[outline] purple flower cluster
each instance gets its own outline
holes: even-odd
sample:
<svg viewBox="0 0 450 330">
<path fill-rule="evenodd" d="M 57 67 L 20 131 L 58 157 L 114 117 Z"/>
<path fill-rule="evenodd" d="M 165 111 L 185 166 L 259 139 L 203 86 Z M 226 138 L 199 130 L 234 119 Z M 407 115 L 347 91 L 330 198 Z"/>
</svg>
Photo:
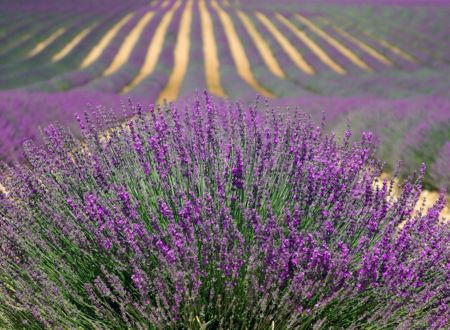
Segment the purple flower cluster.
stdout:
<svg viewBox="0 0 450 330">
<path fill-rule="evenodd" d="M 0 325 L 41 328 L 207 328 L 305 328 L 394 327 L 442 329 L 448 326 L 450 314 L 450 226 L 440 221 L 439 214 L 445 203 L 444 195 L 426 214 L 412 212 L 419 196 L 425 168 L 404 185 L 402 195 L 397 199 L 389 198 L 394 181 L 373 186 L 382 169 L 374 156 L 373 134 L 363 133 L 359 141 L 351 143 L 351 132 L 347 131 L 342 139 L 324 133 L 323 124 L 318 126 L 306 115 L 296 110 L 283 115 L 267 105 L 263 111 L 257 111 L 258 101 L 252 106 L 216 103 L 206 94 L 187 105 L 150 106 L 149 112 L 130 102 L 125 116 L 134 115 L 122 126 L 110 126 L 114 119 L 108 110 L 100 108 L 79 118 L 83 139 L 76 141 L 66 129 L 51 126 L 43 131 L 44 146 L 25 143 L 26 165 L 2 169 L 0 200 Z"/>
</svg>

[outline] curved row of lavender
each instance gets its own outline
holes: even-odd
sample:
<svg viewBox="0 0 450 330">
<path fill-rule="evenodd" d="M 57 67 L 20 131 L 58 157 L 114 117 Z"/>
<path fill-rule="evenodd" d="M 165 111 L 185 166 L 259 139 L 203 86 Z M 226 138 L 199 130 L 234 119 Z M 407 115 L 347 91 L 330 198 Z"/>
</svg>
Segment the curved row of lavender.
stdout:
<svg viewBox="0 0 450 330">
<path fill-rule="evenodd" d="M 389 196 L 393 183 L 385 181 L 375 189 L 373 182 L 383 169 L 374 157 L 373 136 L 365 132 L 357 142 L 350 142 L 351 132 L 346 130 L 343 138 L 325 134 L 322 125 L 318 126 L 299 111 L 278 112 L 269 105 L 257 112 L 257 104 L 248 108 L 235 104 L 214 103 L 207 94 L 187 105 L 181 104 L 145 111 L 131 104 L 125 115 L 133 117 L 121 127 L 106 130 L 115 119 L 108 110 L 100 108 L 79 120 L 84 140 L 74 139 L 67 130 L 52 125 L 44 130 L 45 144 L 42 148 L 30 143 L 24 145 L 28 164 L 4 170 L 1 181 L 5 188 L 0 194 L 0 317 L 0 326 L 18 328 L 103 328 L 110 329 L 203 328 L 250 329 L 287 328 L 408 328 L 443 329 L 450 321 L 450 224 L 440 221 L 439 212 L 445 204 L 444 194 L 426 214 L 412 212 L 420 193 L 425 168 L 404 185 L 401 197 L 396 201 Z"/>
</svg>

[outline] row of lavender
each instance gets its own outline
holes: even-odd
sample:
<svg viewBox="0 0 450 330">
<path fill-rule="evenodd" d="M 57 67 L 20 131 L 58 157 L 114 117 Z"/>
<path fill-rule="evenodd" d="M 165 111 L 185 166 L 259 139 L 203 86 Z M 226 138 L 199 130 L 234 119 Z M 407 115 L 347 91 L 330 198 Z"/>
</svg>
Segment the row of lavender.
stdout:
<svg viewBox="0 0 450 330">
<path fill-rule="evenodd" d="M 348 128 L 342 136 L 327 135 L 319 123 L 311 121 L 298 110 L 280 111 L 269 106 L 258 109 L 257 103 L 245 108 L 232 104 L 213 103 L 206 94 L 188 105 L 178 104 L 169 108 L 144 110 L 131 104 L 130 121 L 119 129 L 111 130 L 108 139 L 103 138 L 104 130 L 116 121 L 111 113 L 103 109 L 78 119 L 84 140 L 75 139 L 63 129 L 52 126 L 45 129 L 45 147 L 25 144 L 28 165 L 2 169 L 0 200 L 0 327 L 40 329 L 66 328 L 101 329 L 149 329 L 172 328 L 207 329 L 309 329 L 313 328 L 446 329 L 450 321 L 450 223 L 441 221 L 439 214 L 445 204 L 445 195 L 426 213 L 412 212 L 419 198 L 425 167 L 407 182 L 399 200 L 389 197 L 395 181 L 385 181 L 376 188 L 372 184 L 383 170 L 374 154 L 373 135 L 365 132 L 353 143 Z"/>
<path fill-rule="evenodd" d="M 268 30 L 255 18 L 253 9 L 245 11 L 270 47 L 288 79 L 281 81 L 268 70 L 252 39 L 236 14 L 236 8 L 223 6 L 239 33 L 253 72 L 261 84 L 278 96 L 305 94 L 348 95 L 350 90 L 358 92 L 364 91 L 373 94 L 391 94 L 403 96 L 417 92 L 443 95 L 447 86 L 446 59 L 442 52 L 442 47 L 432 47 L 421 40 L 430 38 L 434 30 L 424 30 L 423 34 L 415 34 L 416 44 L 409 38 L 405 44 L 400 41 L 404 39 L 401 34 L 386 35 L 385 31 L 377 31 L 376 35 L 382 35 L 391 44 L 403 46 L 413 55 L 409 60 L 401 56 L 399 52 L 368 37 L 352 25 L 344 27 L 354 36 L 392 61 L 394 67 L 388 67 L 352 42 L 336 32 L 332 27 L 323 24 L 315 18 L 321 13 L 339 25 L 344 19 L 339 20 L 321 7 L 305 7 L 293 9 L 302 12 L 326 33 L 352 52 L 377 72 L 371 75 L 354 65 L 351 60 L 325 40 L 309 30 L 285 10 L 284 14 L 299 28 L 305 31 L 313 41 L 348 72 L 348 76 L 333 75 L 325 64 L 288 29 L 275 18 L 273 9 L 261 10 L 303 55 L 319 74 L 312 77 L 302 72 Z M 88 52 L 98 41 L 124 14 L 124 7 L 118 6 L 102 15 L 88 11 L 76 14 L 70 21 L 61 17 L 47 23 L 48 17 L 44 15 L 40 18 L 46 27 L 41 28 L 38 38 L 32 38 L 18 44 L 0 55 L 2 59 L 0 84 L 4 89 L 27 85 L 29 89 L 41 91 L 57 91 L 78 88 L 115 93 L 120 91 L 133 80 L 143 65 L 149 45 L 159 24 L 167 10 L 174 4 L 172 0 L 169 5 L 157 11 L 150 24 L 146 26 L 127 64 L 110 77 L 102 78 L 102 74 L 111 62 L 125 38 L 147 9 L 159 8 L 160 3 L 138 9 L 133 19 L 124 25 L 96 62 L 87 68 L 79 69 L 80 64 Z M 235 97 L 253 93 L 252 89 L 236 74 L 236 65 L 233 61 L 223 27 L 214 9 L 207 5 L 213 19 L 215 36 L 218 46 L 222 81 L 228 94 Z M 140 93 L 150 85 L 154 93 L 159 93 L 167 82 L 173 65 L 173 47 L 180 20 L 173 19 L 156 70 L 144 80 L 134 93 Z M 189 69 L 182 89 L 191 92 L 197 81 L 203 59 L 200 54 L 194 55 L 202 45 L 198 9 L 194 6 L 194 27 L 191 34 L 193 46 Z M 93 22 L 98 24 L 76 49 L 60 62 L 54 63 L 48 60 L 74 36 Z M 44 51 L 31 59 L 23 58 L 24 54 L 53 31 L 64 25 L 70 28 Z M 387 74 L 399 81 L 398 87 L 380 91 L 372 81 Z M 14 33 L 3 36 L 3 45 L 10 45 L 22 35 L 39 26 L 39 22 L 25 29 L 20 23 Z M 359 9 L 355 11 L 362 21 L 371 15 L 370 11 Z M 433 45 L 446 43 L 446 35 L 439 35 Z M 425 8 L 426 18 L 436 13 L 434 8 Z M 438 26 L 442 27 L 446 20 L 437 15 Z M 397 23 L 408 26 L 410 19 L 406 17 Z M 436 86 L 431 92 L 428 87 L 431 80 Z M 176 12 L 177 18 L 184 9 L 183 5 Z M 412 80 L 417 82 L 411 91 Z M 344 85 L 351 86 L 348 90 L 342 89 Z M 417 13 L 418 19 L 419 24 L 422 16 Z M 396 21 L 387 16 L 386 21 Z M 424 48 L 434 56 L 424 53 Z M 29 22 L 25 20 L 24 25 L 29 26 Z M 233 76 L 233 84 L 228 83 Z M 435 67 L 442 71 L 436 72 Z M 414 74 L 407 71 L 414 70 Z"/>
</svg>

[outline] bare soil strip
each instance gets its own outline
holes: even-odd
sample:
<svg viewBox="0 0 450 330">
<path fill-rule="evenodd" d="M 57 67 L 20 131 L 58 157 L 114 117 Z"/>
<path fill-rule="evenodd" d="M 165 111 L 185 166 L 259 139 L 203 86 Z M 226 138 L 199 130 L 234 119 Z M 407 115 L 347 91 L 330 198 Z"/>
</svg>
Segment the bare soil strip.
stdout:
<svg viewBox="0 0 450 330">
<path fill-rule="evenodd" d="M 306 26 L 315 33 L 335 48 L 351 61 L 353 63 L 357 66 L 364 70 L 370 72 L 375 71 L 365 63 L 358 55 L 353 52 L 327 33 L 321 29 L 311 21 L 307 18 L 299 14 L 295 14 L 295 17 L 298 21 Z"/>
<path fill-rule="evenodd" d="M 142 17 L 136 25 L 131 31 L 125 39 L 110 66 L 103 72 L 103 76 L 109 76 L 113 74 L 119 70 L 128 60 L 133 50 L 140 38 L 147 24 L 151 21 L 154 16 L 154 11 L 149 11 Z"/>
<path fill-rule="evenodd" d="M 382 46 L 388 49 L 395 54 L 413 63 L 417 63 L 417 61 L 413 56 L 402 50 L 390 42 L 389 42 L 378 37 L 365 30 L 364 30 L 359 27 L 355 28 L 360 32 L 362 33 Z M 320 20 L 326 24 L 333 25 L 331 21 L 326 18 L 322 16 L 318 16 L 319 20 Z"/>
<path fill-rule="evenodd" d="M 27 57 L 29 58 L 35 56 L 40 53 L 46 48 L 54 41 L 66 31 L 66 29 L 64 28 L 59 28 L 47 38 L 46 39 L 39 43 L 28 53 Z"/>
<path fill-rule="evenodd" d="M 262 57 L 264 62 L 271 73 L 281 79 L 285 79 L 286 76 L 276 58 L 272 52 L 270 47 L 258 31 L 247 14 L 246 15 L 243 11 L 237 10 L 237 14 L 249 34 Z"/>
<path fill-rule="evenodd" d="M 435 204 L 438 200 L 440 195 L 438 191 L 422 190 L 420 195 L 419 200 L 415 207 L 414 211 L 418 212 L 422 207 L 424 212 L 425 212 Z M 394 179 L 394 184 L 392 193 L 391 197 L 395 199 L 399 198 L 402 194 L 401 181 L 398 179 Z M 447 194 L 446 197 L 447 201 L 446 205 L 440 214 L 444 219 L 444 221 L 450 221 L 450 195 Z M 386 173 L 382 173 L 378 180 L 374 182 L 374 187 L 381 187 L 384 180 L 388 180 L 388 183 L 392 178 L 391 174 Z"/>
<path fill-rule="evenodd" d="M 52 62 L 56 62 L 62 59 L 72 52 L 73 49 L 91 32 L 95 25 L 95 23 L 93 26 L 86 28 L 83 30 L 76 36 L 62 49 L 52 57 Z"/>
<path fill-rule="evenodd" d="M 232 21 L 228 14 L 219 6 L 216 0 L 212 0 L 211 5 L 217 13 L 223 27 L 237 71 L 240 77 L 256 91 L 262 95 L 273 99 L 274 95 L 257 81 L 252 72 L 248 57 L 235 29 Z"/>
<path fill-rule="evenodd" d="M 161 5 L 160 9 L 164 9 L 165 8 L 170 4 L 170 0 L 164 0 L 164 1 Z"/>
<path fill-rule="evenodd" d="M 134 88 L 153 72 L 159 59 L 161 53 L 168 28 L 173 18 L 175 11 L 181 6 L 181 1 L 177 1 L 169 11 L 165 14 L 157 28 L 154 35 L 147 52 L 146 56 L 145 61 L 139 72 L 130 84 L 129 84 L 122 89 L 121 93 L 126 93 Z"/>
<path fill-rule="evenodd" d="M 178 97 L 181 85 L 184 79 L 189 63 L 190 42 L 193 11 L 193 0 L 188 0 L 187 4 L 182 15 L 178 33 L 177 40 L 174 50 L 174 66 L 168 82 L 164 89 L 160 94 L 157 102 L 160 103 L 164 100 L 169 101 L 173 101 Z"/>
<path fill-rule="evenodd" d="M 208 89 L 214 95 L 222 97 L 226 97 L 226 93 L 223 88 L 220 79 L 220 65 L 215 37 L 214 34 L 214 26 L 211 17 L 204 0 L 199 0 L 199 9 L 201 22 L 204 62 L 205 77 Z"/>
<path fill-rule="evenodd" d="M 375 36 L 366 31 L 362 31 L 365 35 L 377 42 L 384 47 L 388 49 L 397 55 L 413 63 L 417 63 L 418 61 L 411 55 L 396 46 L 390 42 Z"/>
<path fill-rule="evenodd" d="M 277 19 L 281 22 L 299 39 L 306 45 L 310 48 L 313 53 L 325 64 L 338 74 L 344 75 L 347 73 L 345 69 L 333 60 L 322 48 L 318 45 L 304 32 L 282 15 L 280 13 L 276 13 Z"/>
<path fill-rule="evenodd" d="M 85 68 L 93 63 L 100 57 L 111 42 L 120 30 L 134 15 L 134 13 L 129 13 L 124 17 L 109 30 L 103 37 L 99 42 L 90 52 L 83 61 L 80 66 L 80 69 Z"/>
<path fill-rule="evenodd" d="M 27 33 L 18 37 L 11 43 L 6 46 L 2 45 L 2 48 L 0 48 L 0 53 L 4 53 L 11 49 L 28 40 L 32 37 L 32 35 L 31 33 Z"/>
<path fill-rule="evenodd" d="M 269 18 L 260 12 L 256 12 L 256 16 L 259 20 L 269 31 L 298 68 L 304 72 L 309 75 L 314 75 L 315 71 L 313 67 L 306 62 L 302 55 L 297 49 L 283 34 L 271 21 Z"/>
<path fill-rule="evenodd" d="M 331 24 L 329 24 L 336 32 L 356 45 L 361 49 L 370 55 L 375 58 L 380 62 L 388 66 L 393 66 L 393 63 L 385 56 L 373 48 L 362 41 L 358 39 L 342 29 L 338 27 Z"/>
</svg>

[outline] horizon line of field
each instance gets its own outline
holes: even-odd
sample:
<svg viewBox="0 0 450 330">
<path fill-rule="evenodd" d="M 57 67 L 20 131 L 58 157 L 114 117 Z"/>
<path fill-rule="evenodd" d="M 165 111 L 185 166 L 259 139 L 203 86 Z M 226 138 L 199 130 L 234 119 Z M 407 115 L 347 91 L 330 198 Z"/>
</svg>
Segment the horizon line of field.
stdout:
<svg viewBox="0 0 450 330">
<path fill-rule="evenodd" d="M 215 12 L 221 24 L 215 24 L 223 29 L 237 73 L 253 90 L 267 97 L 276 96 L 258 81 L 253 74 L 246 50 L 236 31 L 235 24 L 240 22 L 252 40 L 268 71 L 279 79 L 287 79 L 286 74 L 276 57 L 270 44 L 263 37 L 264 33 L 271 37 L 297 68 L 301 72 L 308 75 L 316 75 L 316 69 L 306 60 L 304 55 L 281 30 L 283 27 L 292 33 L 296 41 L 305 46 L 320 62 L 336 74 L 343 75 L 349 74 L 346 67 L 330 56 L 323 48 L 323 43 L 336 49 L 347 61 L 361 70 L 369 73 L 376 71 L 367 64 L 360 54 L 365 53 L 385 66 L 394 66 L 395 62 L 373 47 L 353 36 L 324 17 L 319 17 L 320 21 L 336 31 L 336 36 L 331 35 L 305 15 L 297 13 L 293 14 L 296 24 L 279 12 L 274 13 L 275 20 L 269 18 L 267 13 L 256 11 L 251 18 L 249 13 L 236 9 L 234 13 L 224 9 L 214 0 L 210 2 L 211 11 L 203 0 L 197 1 L 202 29 L 204 71 L 207 87 L 214 95 L 227 96 L 221 83 L 219 70 L 220 62 L 214 31 L 215 26 L 211 12 Z M 126 93 L 134 89 L 144 80 L 150 77 L 157 65 L 165 42 L 167 32 L 176 11 L 185 4 L 182 15 L 185 19 L 185 24 L 180 24 L 174 51 L 174 64 L 167 84 L 163 89 L 158 101 L 164 98 L 169 101 L 176 99 L 189 63 L 189 39 L 192 23 L 193 0 L 179 1 L 164 0 L 159 2 L 142 16 L 122 42 L 117 53 L 106 69 L 101 73 L 101 77 L 107 77 L 119 71 L 128 61 L 145 29 L 158 14 L 162 15 L 161 21 L 155 30 L 146 53 L 145 60 L 136 76 L 129 82 L 120 88 L 120 93 Z M 131 21 L 136 12 L 126 14 L 107 31 L 85 57 L 78 69 L 87 68 L 100 59 L 107 48 L 124 27 Z M 65 46 L 50 58 L 53 63 L 60 61 L 73 52 L 99 23 L 89 25 L 68 41 Z M 35 57 L 51 46 L 55 41 L 64 36 L 65 28 L 60 27 L 46 38 L 37 44 L 27 55 L 28 59 Z M 410 62 L 418 62 L 414 57 L 389 42 L 372 35 L 372 40 L 392 53 Z M 358 53 L 347 47 L 337 36 L 341 36 L 359 49 Z M 185 48 L 182 56 L 176 55 Z M 370 33 L 365 33 L 370 37 Z"/>
</svg>

